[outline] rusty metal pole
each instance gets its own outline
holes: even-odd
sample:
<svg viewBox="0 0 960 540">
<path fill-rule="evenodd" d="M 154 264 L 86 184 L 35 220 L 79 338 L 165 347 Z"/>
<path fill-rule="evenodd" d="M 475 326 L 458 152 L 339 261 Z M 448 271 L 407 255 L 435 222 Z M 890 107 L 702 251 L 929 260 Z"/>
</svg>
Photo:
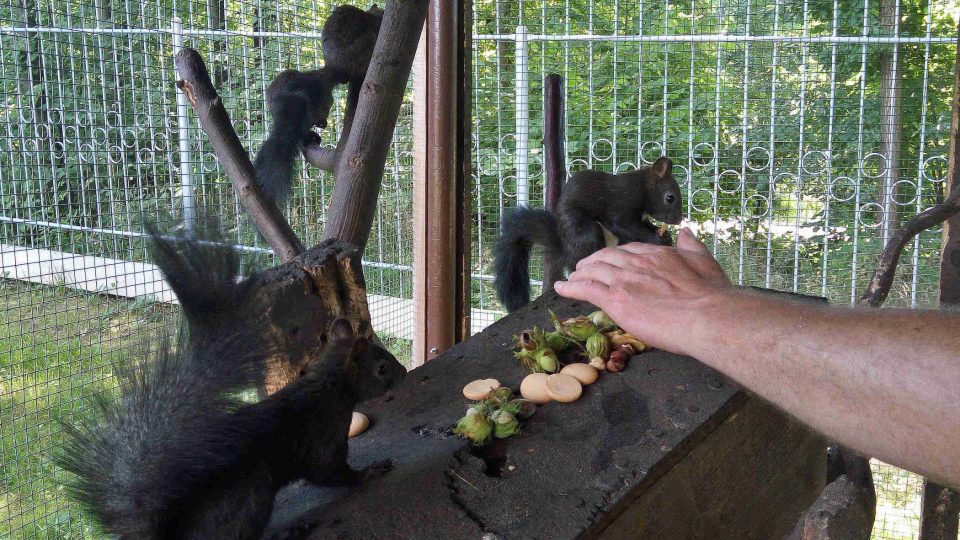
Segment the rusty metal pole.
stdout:
<svg viewBox="0 0 960 540">
<path fill-rule="evenodd" d="M 415 193 L 416 219 L 421 221 L 415 229 L 415 279 L 420 283 L 415 288 L 415 333 L 414 366 L 433 358 L 453 345 L 456 341 L 457 315 L 457 220 L 458 189 L 457 134 L 458 117 L 457 96 L 457 70 L 458 0 L 433 0 L 429 6 L 425 30 L 424 78 L 421 95 L 426 104 L 417 109 L 426 119 L 419 124 L 424 128 L 422 154 L 417 161 L 421 168 L 422 180 Z"/>
<path fill-rule="evenodd" d="M 957 539 L 960 522 L 960 494 L 954 490 L 924 479 L 919 538 L 925 540 Z M 960 216 L 955 216 L 944 223 L 941 255 L 940 300 L 941 307 L 960 305 Z M 948 176 L 946 180 L 948 193 L 960 188 L 960 26 L 958 26 L 957 50 L 955 62 L 955 77 L 953 93 L 951 102 L 952 114 L 948 154 Z"/>
<path fill-rule="evenodd" d="M 544 87 L 545 96 L 544 113 L 544 167 L 546 184 L 545 189 L 545 207 L 551 211 L 555 210 L 566 175 L 563 115 L 564 107 L 564 97 L 562 93 L 562 78 L 556 74 L 546 76 Z"/>
</svg>

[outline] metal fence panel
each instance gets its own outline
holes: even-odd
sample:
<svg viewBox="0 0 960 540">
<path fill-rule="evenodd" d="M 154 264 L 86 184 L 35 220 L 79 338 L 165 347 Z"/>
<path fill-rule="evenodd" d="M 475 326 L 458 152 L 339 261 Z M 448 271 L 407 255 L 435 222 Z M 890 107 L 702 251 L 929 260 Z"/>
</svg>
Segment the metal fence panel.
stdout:
<svg viewBox="0 0 960 540">
<path fill-rule="evenodd" d="M 651 163 L 663 153 L 672 158 L 686 198 L 685 223 L 701 234 L 735 282 L 825 296 L 834 303 L 849 304 L 857 300 L 872 272 L 884 241 L 900 221 L 942 200 L 956 41 L 956 21 L 960 8 L 955 1 L 840 0 L 686 0 L 675 2 L 598 0 L 516 1 L 475 2 L 474 69 L 474 306 L 489 310 L 491 321 L 502 310 L 492 289 L 491 250 L 503 211 L 518 204 L 543 205 L 543 79 L 553 72 L 564 77 L 567 170 L 596 169 L 615 173 Z M 917 307 L 937 304 L 940 229 L 921 234 L 906 250 L 888 304 Z M 879 538 L 915 537 L 918 529 L 918 477 L 875 462 L 880 504 L 874 535 Z"/>
<path fill-rule="evenodd" d="M 263 92 L 276 73 L 287 68 L 310 69 L 323 63 L 318 32 L 334 4 L 325 0 L 274 3 L 257 1 L 193 0 L 103 1 L 0 0 L 0 260 L 0 394 L 0 538 L 95 537 L 84 515 L 64 497 L 61 474 L 51 464 L 50 453 L 61 437 L 56 424 L 82 414 L 89 394 L 116 386 L 109 363 L 176 318 L 170 295 L 146 256 L 141 223 L 144 217 L 169 225 L 193 220 L 192 207 L 211 209 L 250 267 L 259 269 L 275 262 L 242 210 L 192 111 L 177 91 L 173 55 L 181 45 L 200 49 L 243 145 L 252 152 L 258 149 L 269 123 Z M 378 333 L 401 360 L 409 361 L 411 328 L 411 106 L 405 102 L 385 171 L 372 239 L 364 256 L 371 311 Z M 301 167 L 286 214 L 306 245 L 319 240 L 333 186 L 332 175 Z M 339 92 L 331 126 L 321 136 L 330 145 L 339 129 L 346 91 Z"/>
<path fill-rule="evenodd" d="M 825 295 L 837 303 L 850 303 L 863 287 L 884 238 L 897 221 L 942 199 L 958 3 L 954 0 L 774 0 L 689 0 L 667 3 L 644 0 L 475 0 L 473 113 L 474 315 L 479 329 L 503 313 L 491 290 L 490 251 L 503 210 L 525 201 L 537 207 L 543 202 L 542 80 L 550 72 L 564 76 L 567 161 L 568 169 L 629 170 L 665 153 L 674 159 L 686 196 L 686 222 L 699 231 L 737 282 Z M 48 455 L 60 437 L 55 423 L 83 413 L 85 395 L 115 386 L 109 362 L 176 317 L 154 269 L 147 263 L 140 224 L 143 215 L 178 223 L 189 217 L 190 202 L 214 210 L 252 268 L 271 264 L 270 254 L 243 214 L 196 121 L 174 88 L 173 52 L 180 44 L 200 49 L 245 147 L 258 149 L 268 123 L 263 92 L 275 73 L 289 67 L 308 69 L 322 63 L 318 32 L 332 5 L 325 0 L 268 3 L 257 0 L 94 0 L 88 3 L 48 0 L 0 0 L 0 256 L 4 280 L 0 289 L 0 537 L 93 537 L 88 521 L 66 499 Z M 410 102 L 405 102 L 387 166 L 377 216 L 365 260 L 374 323 L 396 353 L 409 356 L 412 258 L 412 135 Z M 917 477 L 877 464 L 880 505 L 875 536 L 885 539 L 916 536 Z M 921 234 L 906 254 L 890 303 L 925 307 L 936 301 L 939 230 Z M 304 168 L 286 212 L 306 244 L 319 237 L 333 183 L 329 175 Z M 335 131 L 342 112 L 342 94 L 324 138 Z"/>
</svg>

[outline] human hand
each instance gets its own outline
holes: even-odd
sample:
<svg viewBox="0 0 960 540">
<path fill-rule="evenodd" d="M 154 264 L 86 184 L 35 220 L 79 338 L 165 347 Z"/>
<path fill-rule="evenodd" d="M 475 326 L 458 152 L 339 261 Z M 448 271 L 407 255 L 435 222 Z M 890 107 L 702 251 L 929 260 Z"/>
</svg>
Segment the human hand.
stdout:
<svg viewBox="0 0 960 540">
<path fill-rule="evenodd" d="M 557 282 L 554 286 L 557 293 L 566 297 L 587 301 L 602 309 L 623 328 L 641 340 L 659 348 L 688 355 L 686 341 L 691 337 L 690 326 L 696 323 L 696 316 L 705 314 L 710 303 L 730 288 L 730 283 L 720 266 L 703 243 L 698 240 L 689 229 L 684 228 L 677 237 L 677 248 L 638 243 L 603 249 L 581 260 L 567 280 Z"/>
</svg>

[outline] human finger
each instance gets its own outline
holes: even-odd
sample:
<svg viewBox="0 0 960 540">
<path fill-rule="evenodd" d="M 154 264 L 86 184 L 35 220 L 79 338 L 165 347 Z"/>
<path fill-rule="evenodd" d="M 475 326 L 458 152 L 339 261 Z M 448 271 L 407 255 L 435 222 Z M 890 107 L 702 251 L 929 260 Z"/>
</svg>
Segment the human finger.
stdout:
<svg viewBox="0 0 960 540">
<path fill-rule="evenodd" d="M 597 299 L 602 298 L 609 293 L 609 286 L 599 281 L 585 279 L 576 281 L 559 281 L 554 284 L 554 290 L 560 295 L 565 297 L 588 302 L 596 304 Z"/>
<path fill-rule="evenodd" d="M 596 260 L 579 268 L 569 275 L 567 281 L 597 280 L 606 284 L 610 284 L 611 280 L 619 276 L 623 269 L 620 267 L 601 260 Z"/>
<path fill-rule="evenodd" d="M 635 255 L 661 254 L 675 251 L 674 247 L 638 242 L 635 242 L 619 246 L 617 248 Z"/>
<path fill-rule="evenodd" d="M 619 247 L 610 247 L 597 251 L 577 262 L 576 269 L 599 262 L 604 262 L 618 267 L 625 268 L 629 266 L 629 260 L 633 255 Z"/>
</svg>

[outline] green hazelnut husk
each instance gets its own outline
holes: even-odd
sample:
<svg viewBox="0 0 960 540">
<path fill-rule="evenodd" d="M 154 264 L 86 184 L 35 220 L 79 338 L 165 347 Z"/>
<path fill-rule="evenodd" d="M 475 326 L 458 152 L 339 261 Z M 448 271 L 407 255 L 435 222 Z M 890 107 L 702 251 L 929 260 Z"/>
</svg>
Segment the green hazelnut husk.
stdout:
<svg viewBox="0 0 960 540">
<path fill-rule="evenodd" d="M 519 422 L 514 415 L 504 410 L 498 410 L 493 412 L 490 416 L 493 426 L 493 435 L 497 438 L 507 438 L 520 432 Z"/>
<path fill-rule="evenodd" d="M 597 332 L 589 337 L 586 342 L 586 350 L 589 358 L 598 357 L 606 358 L 608 356 L 610 349 L 610 341 L 606 336 L 599 332 Z"/>
<path fill-rule="evenodd" d="M 544 348 L 534 352 L 534 357 L 540 369 L 546 373 L 556 373 L 559 367 L 559 361 L 555 352 L 549 348 Z"/>
<path fill-rule="evenodd" d="M 562 352 L 568 347 L 570 343 L 563 333 L 559 331 L 555 331 L 553 332 L 545 333 L 544 337 L 544 341 L 548 347 L 552 349 L 556 352 Z"/>
<path fill-rule="evenodd" d="M 473 444 L 477 446 L 481 446 L 489 442 L 492 438 L 494 426 L 492 421 L 484 414 L 469 414 L 460 420 L 454 429 L 454 433 L 467 439 Z"/>
<path fill-rule="evenodd" d="M 616 323 L 602 310 L 597 310 L 586 316 L 600 329 L 601 332 L 610 330 L 618 327 Z"/>
</svg>

